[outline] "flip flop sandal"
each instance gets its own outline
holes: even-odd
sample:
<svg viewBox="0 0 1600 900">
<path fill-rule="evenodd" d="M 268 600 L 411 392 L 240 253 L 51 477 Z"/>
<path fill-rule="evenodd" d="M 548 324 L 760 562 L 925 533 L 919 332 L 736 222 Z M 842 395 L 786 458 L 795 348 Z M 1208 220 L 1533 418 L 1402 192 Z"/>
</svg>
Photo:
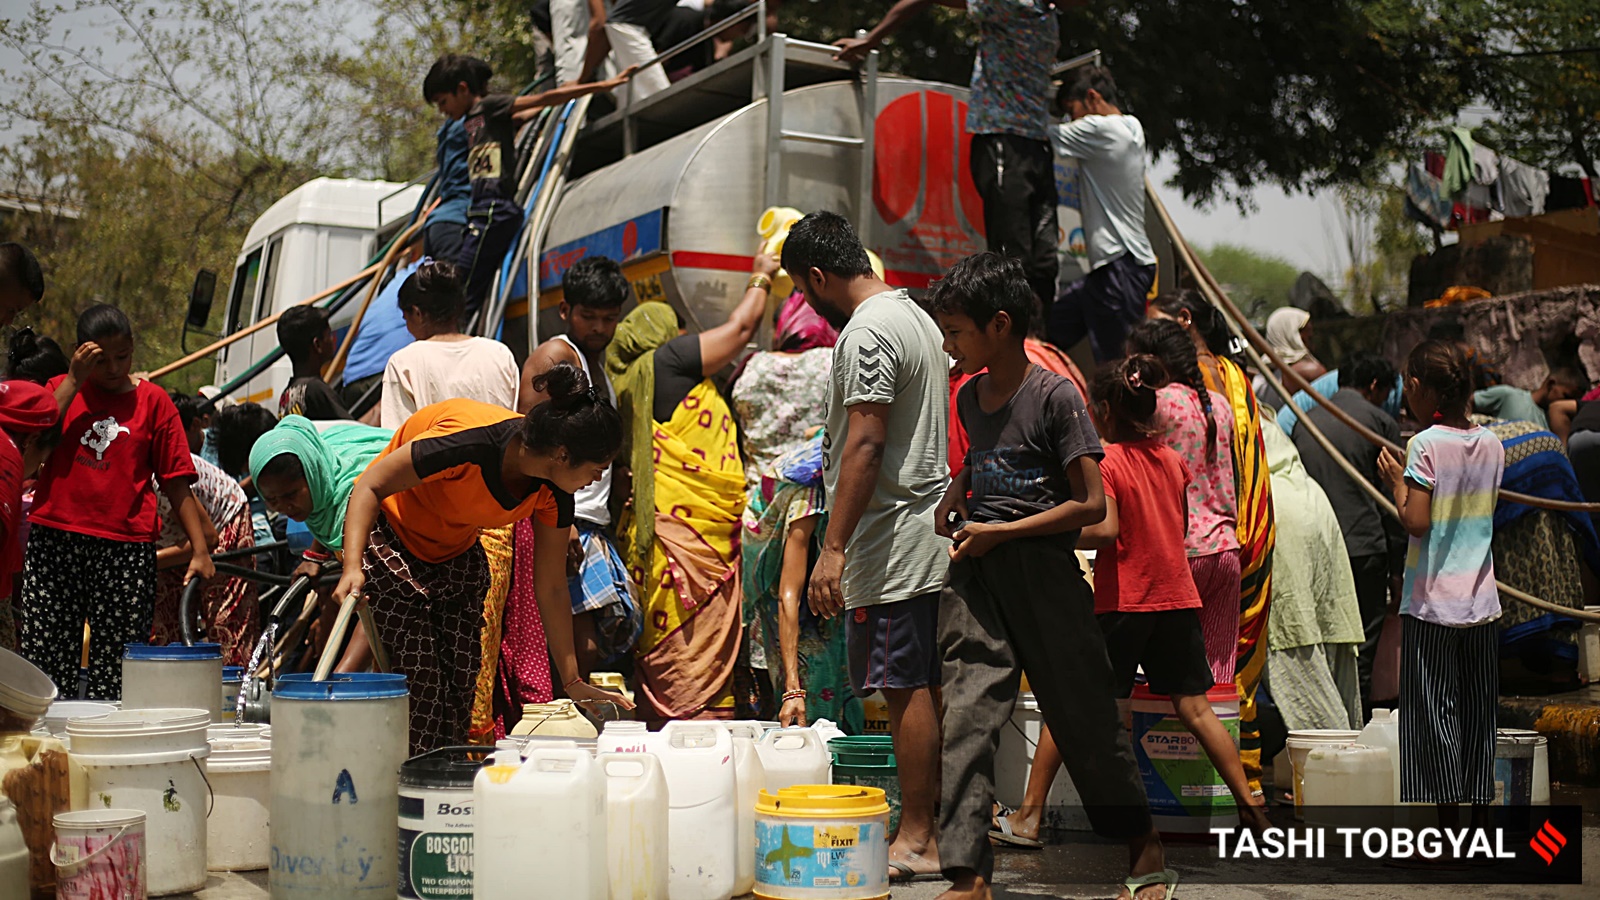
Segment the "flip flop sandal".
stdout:
<svg viewBox="0 0 1600 900">
<path fill-rule="evenodd" d="M 990 838 L 1002 844 L 1021 849 L 1041 849 L 1044 845 L 1042 841 L 1021 836 L 1014 833 L 1012 824 L 1009 820 L 1009 815 L 994 816 L 993 826 L 988 834 Z"/>
<path fill-rule="evenodd" d="M 1138 900 L 1138 893 L 1140 889 L 1154 885 L 1161 885 L 1165 886 L 1164 900 L 1172 900 L 1177 888 L 1179 878 L 1177 872 L 1170 868 L 1140 876 L 1130 877 L 1123 882 L 1122 886 L 1133 900 Z"/>
<path fill-rule="evenodd" d="M 890 877 L 891 884 L 901 884 L 917 882 L 940 881 L 946 880 L 941 872 L 917 872 L 909 861 L 890 859 L 888 865 L 895 870 Z M 914 853 L 906 853 L 907 859 L 914 861 L 923 861 L 923 857 Z"/>
</svg>

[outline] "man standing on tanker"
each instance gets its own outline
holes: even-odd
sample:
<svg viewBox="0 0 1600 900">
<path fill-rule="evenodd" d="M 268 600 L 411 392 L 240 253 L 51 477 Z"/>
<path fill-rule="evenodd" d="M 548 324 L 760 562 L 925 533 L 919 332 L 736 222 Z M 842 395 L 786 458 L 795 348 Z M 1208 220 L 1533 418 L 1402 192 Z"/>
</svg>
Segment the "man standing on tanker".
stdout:
<svg viewBox="0 0 1600 900">
<path fill-rule="evenodd" d="M 899 0 L 865 38 L 839 40 L 837 59 L 854 62 L 861 59 L 910 18 L 934 3 L 966 11 L 979 29 L 978 49 L 971 78 L 971 93 L 966 126 L 971 138 L 970 169 L 975 187 L 984 204 L 984 227 L 989 251 L 1021 260 L 1030 287 L 1047 313 L 1057 292 L 1059 231 L 1054 161 L 1051 149 L 1049 102 L 1052 68 L 1059 46 L 1059 25 L 1052 0 Z"/>
<path fill-rule="evenodd" d="M 902 290 L 893 289 L 874 274 L 866 252 L 847 219 L 826 211 L 810 214 L 791 227 L 781 261 L 813 309 L 841 331 L 834 352 L 823 451 L 824 481 L 830 509 L 828 530 L 810 580 L 808 596 L 813 613 L 829 618 L 845 614 L 848 666 L 853 689 L 860 698 L 880 689 L 887 700 L 902 797 L 902 815 L 888 858 L 892 881 L 941 879 L 934 812 L 940 767 L 938 608 L 948 565 L 947 540 L 936 534 L 934 514 L 947 486 L 948 359 L 934 321 Z"/>
<path fill-rule="evenodd" d="M 1062 88 L 1061 98 L 1070 120 L 1054 128 L 1051 137 L 1057 154 L 1078 160 L 1082 217 L 1091 272 L 1067 288 L 1047 314 L 1047 339 L 1065 351 L 1087 336 L 1097 364 L 1121 357 L 1127 333 L 1145 318 L 1147 299 L 1156 278 L 1156 258 L 1145 230 L 1146 141 L 1140 120 L 1121 111 L 1117 89 L 1109 71 L 1099 66 L 1086 66 Z"/>
</svg>

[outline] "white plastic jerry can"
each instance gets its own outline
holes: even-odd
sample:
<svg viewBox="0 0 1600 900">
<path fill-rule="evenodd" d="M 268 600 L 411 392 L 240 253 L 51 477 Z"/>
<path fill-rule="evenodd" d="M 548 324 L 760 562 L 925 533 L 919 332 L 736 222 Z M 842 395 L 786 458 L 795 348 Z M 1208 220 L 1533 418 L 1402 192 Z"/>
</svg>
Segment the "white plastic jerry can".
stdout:
<svg viewBox="0 0 1600 900">
<path fill-rule="evenodd" d="M 665 771 L 668 789 L 670 834 L 668 843 L 669 875 L 668 900 L 725 900 L 733 896 L 737 877 L 737 787 L 733 745 L 728 730 L 719 723 L 687 721 L 669 722 L 662 730 L 662 740 L 655 752 Z"/>
<path fill-rule="evenodd" d="M 745 734 L 735 734 L 733 738 L 737 806 L 736 813 L 737 847 L 735 896 L 749 893 L 754 889 L 756 873 L 756 806 L 766 778 L 755 741 Z"/>
<path fill-rule="evenodd" d="M 809 727 L 791 727 L 767 732 L 757 746 L 760 758 L 765 774 L 765 790 L 774 795 L 783 788 L 799 785 L 827 785 L 831 779 L 831 756 L 825 743 L 814 729 Z"/>
<path fill-rule="evenodd" d="M 609 888 L 611 900 L 659 900 L 668 896 L 669 867 L 668 863 L 669 807 L 666 777 L 658 757 L 647 753 L 602 753 L 595 759 L 606 781 L 606 796 Z"/>
<path fill-rule="evenodd" d="M 544 896 L 591 900 L 608 900 L 610 893 L 607 861 L 606 784 L 599 765 L 586 750 L 574 748 L 538 748 L 522 761 L 514 750 L 496 750 L 493 763 L 481 770 L 474 781 L 474 896 L 486 898 L 530 896 L 530 890 Z"/>
</svg>

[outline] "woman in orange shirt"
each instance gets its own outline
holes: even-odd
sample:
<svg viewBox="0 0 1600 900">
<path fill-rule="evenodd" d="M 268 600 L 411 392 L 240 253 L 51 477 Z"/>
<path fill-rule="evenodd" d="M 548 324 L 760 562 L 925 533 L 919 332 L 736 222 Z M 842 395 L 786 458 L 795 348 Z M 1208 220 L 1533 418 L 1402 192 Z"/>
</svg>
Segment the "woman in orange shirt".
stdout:
<svg viewBox="0 0 1600 900">
<path fill-rule="evenodd" d="M 407 676 L 411 693 L 411 753 L 466 743 L 481 652 L 482 599 L 489 583 L 489 569 L 478 538 L 480 530 L 505 526 L 532 516 L 536 533 L 535 586 L 551 653 L 567 695 L 578 701 L 605 700 L 630 707 L 620 696 L 588 686 L 580 676 L 571 635 L 571 609 L 566 580 L 566 555 L 573 510 L 572 493 L 597 480 L 622 446 L 621 420 L 615 409 L 591 388 L 581 370 L 560 364 L 537 379 L 534 387 L 550 397 L 523 416 L 502 408 L 464 399 L 447 400 L 418 410 L 396 432 L 388 446 L 356 483 L 348 503 L 343 541 L 347 560 L 361 559 L 361 566 L 347 565 L 334 593 L 337 600 L 364 590 L 393 669 Z"/>
</svg>

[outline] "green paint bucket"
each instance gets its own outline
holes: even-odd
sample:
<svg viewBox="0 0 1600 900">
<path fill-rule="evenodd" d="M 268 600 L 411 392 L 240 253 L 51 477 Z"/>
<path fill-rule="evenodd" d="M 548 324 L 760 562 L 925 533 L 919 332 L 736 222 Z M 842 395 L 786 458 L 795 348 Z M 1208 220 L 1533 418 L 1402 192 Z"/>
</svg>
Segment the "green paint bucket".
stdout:
<svg viewBox="0 0 1600 900">
<path fill-rule="evenodd" d="M 833 758 L 832 779 L 834 784 L 878 788 L 884 791 L 890 807 L 890 835 L 897 829 L 901 810 L 901 794 L 892 736 L 888 735 L 838 736 L 827 743 Z"/>
</svg>

